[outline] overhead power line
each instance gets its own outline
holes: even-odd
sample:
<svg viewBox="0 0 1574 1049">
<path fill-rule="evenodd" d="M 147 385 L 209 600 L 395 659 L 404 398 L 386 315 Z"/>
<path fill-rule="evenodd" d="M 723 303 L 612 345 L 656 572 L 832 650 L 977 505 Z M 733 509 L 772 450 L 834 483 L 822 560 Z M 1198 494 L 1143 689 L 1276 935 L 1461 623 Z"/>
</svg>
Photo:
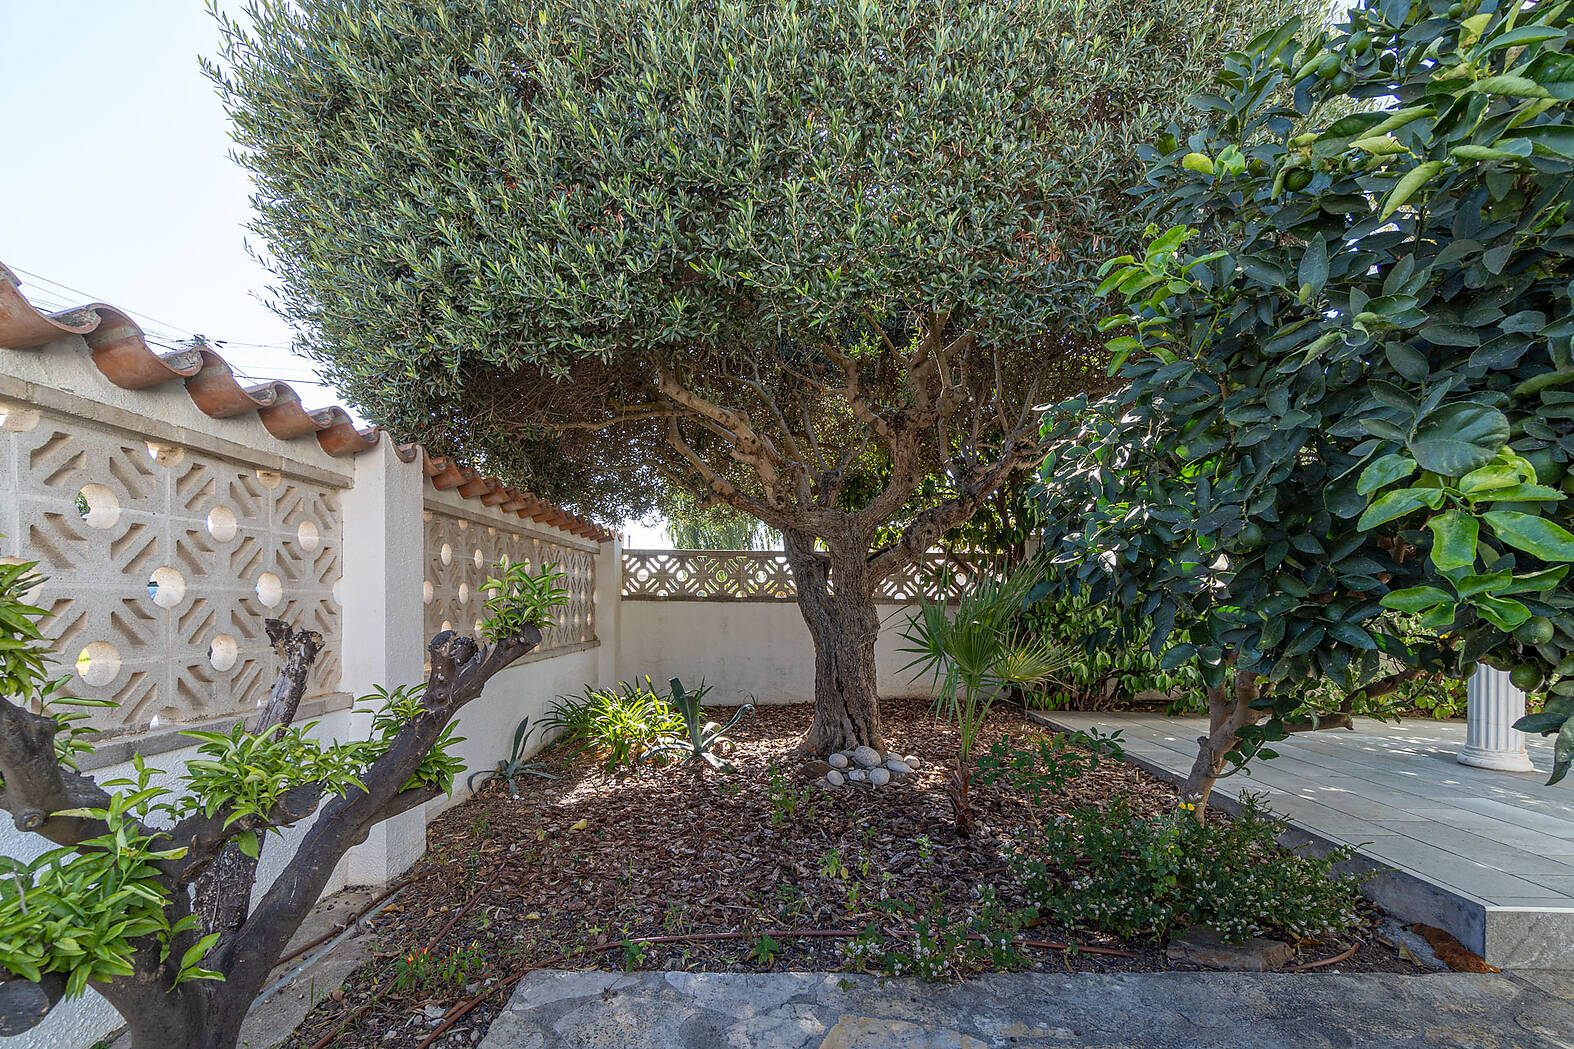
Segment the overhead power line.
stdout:
<svg viewBox="0 0 1574 1049">
<path fill-rule="evenodd" d="M 140 322 L 145 340 L 151 345 L 170 352 L 189 350 L 199 339 L 212 346 L 267 350 L 294 354 L 294 346 L 273 342 L 254 342 L 207 338 L 187 328 L 139 311 L 116 307 Z M 103 300 L 99 296 L 18 266 L 10 266 L 13 271 L 28 278 L 30 282 L 26 297 L 31 304 L 49 313 L 60 313 Z M 232 370 L 239 378 L 255 383 L 275 380 L 331 388 L 331 384 L 311 372 L 304 374 L 288 374 L 296 369 L 277 369 L 285 374 L 263 378 L 251 375 L 229 362 Z"/>
</svg>

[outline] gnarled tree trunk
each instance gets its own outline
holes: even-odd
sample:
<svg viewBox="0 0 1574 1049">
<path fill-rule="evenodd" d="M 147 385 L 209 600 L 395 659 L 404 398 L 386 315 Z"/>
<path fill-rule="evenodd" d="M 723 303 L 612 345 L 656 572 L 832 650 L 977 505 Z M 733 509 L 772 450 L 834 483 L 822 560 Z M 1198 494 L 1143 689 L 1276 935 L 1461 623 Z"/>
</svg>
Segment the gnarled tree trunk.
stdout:
<svg viewBox="0 0 1574 1049">
<path fill-rule="evenodd" d="M 830 552 L 815 551 L 812 537 L 784 534 L 784 543 L 795 581 L 799 607 L 815 645 L 815 711 L 813 721 L 799 748 L 802 754 L 819 756 L 862 745 L 883 749 L 876 676 L 875 647 L 881 624 L 873 599 L 874 582 L 866 567 L 867 554 L 856 549 Z"/>
<path fill-rule="evenodd" d="M 1238 744 L 1240 730 L 1259 721 L 1264 713 L 1252 708 L 1252 704 L 1263 694 L 1260 675 L 1249 671 L 1235 673 L 1232 688 L 1228 674 L 1223 682 L 1208 689 L 1209 713 L 1209 734 L 1198 738 L 1199 752 L 1182 790 L 1183 802 L 1192 805 L 1192 816 L 1199 823 L 1205 822 L 1207 805 L 1216 781 L 1224 773 L 1228 754 Z"/>
</svg>

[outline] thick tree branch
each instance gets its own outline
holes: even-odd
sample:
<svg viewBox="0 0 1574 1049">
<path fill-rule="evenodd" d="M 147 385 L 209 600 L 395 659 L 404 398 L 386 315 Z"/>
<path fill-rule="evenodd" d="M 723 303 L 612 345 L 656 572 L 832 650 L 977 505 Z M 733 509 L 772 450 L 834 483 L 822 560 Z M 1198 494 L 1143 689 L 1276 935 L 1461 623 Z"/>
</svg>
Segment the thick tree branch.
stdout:
<svg viewBox="0 0 1574 1049">
<path fill-rule="evenodd" d="M 180 862 L 177 874 L 179 883 L 188 884 L 198 880 L 232 840 L 245 833 L 289 826 L 309 817 L 317 810 L 323 792 L 320 784 L 310 783 L 290 788 L 283 793 L 275 805 L 264 816 L 245 816 L 225 826 L 229 813 L 223 809 L 211 816 L 198 812 L 186 817 L 169 832 L 173 844 L 188 850 Z"/>
<path fill-rule="evenodd" d="M 36 982 L 10 974 L 0 980 L 0 1038 L 21 1035 L 35 1027 L 64 996 L 67 981 L 60 973 L 45 973 L 42 980 Z"/>
<path fill-rule="evenodd" d="M 322 792 L 305 785 L 288 791 L 264 820 L 244 820 L 225 828 L 221 824 L 190 828 L 195 836 L 181 880 L 194 882 L 194 909 L 206 931 L 229 931 L 239 927 L 248 912 L 258 859 L 247 855 L 231 839 L 246 831 L 292 824 L 314 813 Z M 266 705 L 247 729 L 259 735 L 272 728 L 276 738 L 292 723 L 307 687 L 310 671 L 322 649 L 322 635 L 310 630 L 293 630 L 280 619 L 265 620 L 266 631 L 281 664 Z M 258 852 L 266 845 L 266 835 L 257 836 Z"/>
<path fill-rule="evenodd" d="M 107 832 L 104 821 L 87 817 L 58 815 L 61 811 L 82 808 L 107 809 L 110 795 L 90 777 L 59 765 L 53 743 L 60 726 L 53 718 L 23 709 L 0 697 L 0 780 L 5 784 L 0 796 L 0 806 L 11 813 L 17 830 L 36 833 L 58 845 L 73 846 Z"/>
<path fill-rule="evenodd" d="M 676 420 L 670 420 L 667 432 L 668 443 L 688 464 L 704 483 L 710 495 L 731 506 L 756 517 L 766 524 L 779 529 L 793 519 L 787 513 L 743 492 L 713 469 L 693 448 L 683 436 Z"/>
<path fill-rule="evenodd" d="M 461 707 L 479 696 L 490 679 L 540 644 L 541 632 L 528 626 L 488 647 L 448 630 L 440 633 L 429 643 L 430 668 L 423 700 L 424 711 L 401 730 L 383 755 L 361 777 L 364 787 L 328 801 L 284 869 L 234 936 L 221 946 L 223 964 L 231 979 L 260 983 L 298 925 L 319 898 L 340 858 L 350 847 L 365 840 L 371 829 L 382 820 L 414 807 L 437 794 L 426 788 L 404 788 Z"/>
<path fill-rule="evenodd" d="M 1041 453 L 1038 442 L 1026 432 L 1020 431 L 1006 440 L 1004 449 L 994 463 L 963 484 L 957 495 L 919 513 L 903 531 L 897 542 L 873 555 L 870 560 L 871 576 L 877 581 L 920 559 L 945 533 L 970 519 L 986 498 L 1005 484 L 1019 471 L 1035 462 Z"/>
<path fill-rule="evenodd" d="M 664 397 L 690 412 L 700 420 L 710 423 L 715 431 L 727 441 L 732 457 L 754 469 L 760 478 L 768 505 L 780 505 L 781 468 L 789 465 L 770 441 L 759 433 L 743 413 L 726 408 L 702 396 L 683 384 L 671 370 L 658 364 L 658 388 Z"/>
</svg>

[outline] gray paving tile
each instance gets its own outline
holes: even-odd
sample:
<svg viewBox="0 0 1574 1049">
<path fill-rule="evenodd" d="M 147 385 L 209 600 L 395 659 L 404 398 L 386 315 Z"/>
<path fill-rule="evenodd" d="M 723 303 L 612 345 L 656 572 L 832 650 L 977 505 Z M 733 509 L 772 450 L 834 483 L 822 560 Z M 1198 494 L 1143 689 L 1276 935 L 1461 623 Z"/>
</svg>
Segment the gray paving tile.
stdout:
<svg viewBox="0 0 1574 1049">
<path fill-rule="evenodd" d="M 1447 807 L 1438 806 L 1410 809 L 1406 816 L 1415 816 L 1449 826 L 1464 829 L 1501 843 L 1515 847 L 1557 853 L 1574 852 L 1574 841 L 1566 840 L 1574 837 L 1574 821 L 1551 820 L 1542 828 L 1527 826 L 1521 820 L 1469 810 L 1456 805 Z"/>
<path fill-rule="evenodd" d="M 1570 829 L 1570 818 L 1561 811 L 1549 810 L 1545 806 L 1515 805 L 1491 798 L 1468 798 L 1458 802 L 1459 807 L 1467 811 L 1474 812 L 1513 822 L 1528 828 L 1541 831 L 1551 836 L 1567 838 L 1574 837 Z"/>
<path fill-rule="evenodd" d="M 1429 821 L 1377 821 L 1385 830 L 1398 833 L 1493 869 L 1525 877 L 1535 874 L 1554 875 L 1574 875 L 1574 867 L 1554 857 L 1505 845 L 1464 829 Z"/>
<path fill-rule="evenodd" d="M 1496 869 L 1474 859 L 1459 855 L 1404 835 L 1374 835 L 1361 849 L 1362 854 L 1407 869 L 1419 871 L 1436 883 L 1458 889 L 1490 902 L 1509 897 L 1533 897 L 1552 898 L 1560 894 L 1525 878 Z"/>
<path fill-rule="evenodd" d="M 1527 879 L 1570 898 L 1570 904 L 1574 907 L 1574 875 L 1538 874 L 1527 875 Z"/>
</svg>

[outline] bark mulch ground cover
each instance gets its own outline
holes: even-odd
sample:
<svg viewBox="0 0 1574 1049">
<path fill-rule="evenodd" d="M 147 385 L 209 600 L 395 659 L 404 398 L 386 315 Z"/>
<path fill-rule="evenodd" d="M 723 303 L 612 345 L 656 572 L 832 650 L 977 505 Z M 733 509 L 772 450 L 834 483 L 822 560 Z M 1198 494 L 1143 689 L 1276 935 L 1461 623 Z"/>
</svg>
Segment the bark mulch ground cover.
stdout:
<svg viewBox="0 0 1574 1049">
<path fill-rule="evenodd" d="M 1146 815 L 1174 811 L 1174 789 L 1121 761 L 1106 761 L 1071 782 L 1062 796 L 1036 804 L 1002 782 L 973 790 L 981 832 L 967 840 L 954 835 L 943 767 L 955 750 L 955 728 L 935 718 L 927 701 L 890 701 L 883 709 L 889 747 L 924 761 L 916 775 L 904 783 L 830 790 L 813 781 L 792 752 L 812 714 L 808 706 L 763 707 L 736 730 L 735 775 L 654 766 L 619 778 L 553 747 L 542 758 L 559 779 L 519 778 L 517 800 L 496 782 L 443 815 L 429 828 L 429 850 L 391 906 L 373 918 L 376 957 L 309 1015 L 288 1044 L 291 1049 L 414 1049 L 425 1044 L 455 1048 L 477 1042 L 518 976 L 533 967 L 734 971 L 847 970 L 846 937 L 884 914 L 883 899 L 905 900 L 921 910 L 960 915 L 975 903 L 974 888 L 991 884 L 1006 903 L 1021 899 L 1004 852 L 1016 831 L 1041 823 L 1066 806 L 1097 804 L 1123 793 Z M 1027 967 L 1055 971 L 1152 971 L 1169 969 L 1162 943 L 1128 941 L 1040 925 L 1022 934 L 1034 943 L 1072 947 L 1027 947 Z M 1321 971 L 1420 972 L 1367 930 L 1356 930 L 1356 953 Z M 1045 731 L 1011 708 L 998 705 L 980 737 L 979 754 L 1001 735 L 1023 742 Z M 1296 963 L 1322 960 L 1342 953 L 1349 941 L 1304 947 Z"/>
</svg>

